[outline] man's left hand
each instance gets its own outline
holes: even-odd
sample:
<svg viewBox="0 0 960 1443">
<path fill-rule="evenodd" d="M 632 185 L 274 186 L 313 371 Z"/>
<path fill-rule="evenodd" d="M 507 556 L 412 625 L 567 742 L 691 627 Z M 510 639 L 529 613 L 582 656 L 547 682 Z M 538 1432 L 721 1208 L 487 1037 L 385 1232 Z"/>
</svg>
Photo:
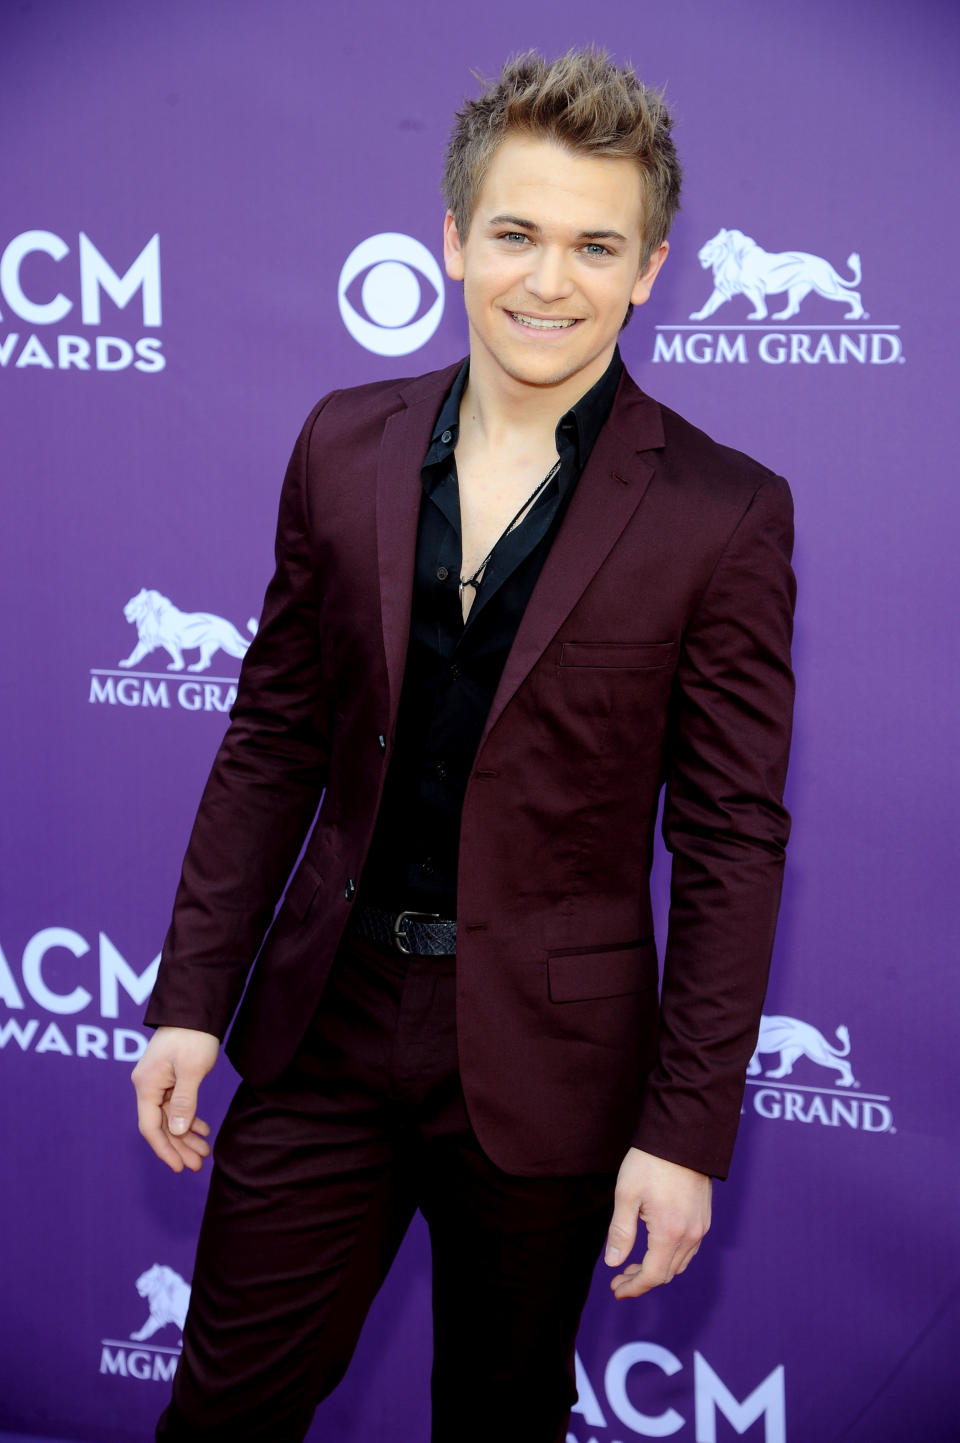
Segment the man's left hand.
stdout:
<svg viewBox="0 0 960 1443">
<path fill-rule="evenodd" d="M 638 1218 L 646 1225 L 647 1247 L 641 1262 L 627 1265 L 610 1282 L 616 1298 L 636 1297 L 670 1280 L 687 1269 L 710 1225 L 712 1179 L 706 1175 L 631 1147 L 621 1166 L 616 1186 L 614 1210 L 604 1260 L 608 1266 L 619 1267 L 631 1253 L 636 1239 Z"/>
</svg>

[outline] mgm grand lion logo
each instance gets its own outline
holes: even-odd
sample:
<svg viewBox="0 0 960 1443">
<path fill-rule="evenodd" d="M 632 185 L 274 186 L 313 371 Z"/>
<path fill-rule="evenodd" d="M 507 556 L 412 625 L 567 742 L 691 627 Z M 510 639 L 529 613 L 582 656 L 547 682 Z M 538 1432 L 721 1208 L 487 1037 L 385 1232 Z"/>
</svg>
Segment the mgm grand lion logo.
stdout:
<svg viewBox="0 0 960 1443">
<path fill-rule="evenodd" d="M 748 1067 L 745 1106 L 766 1120 L 818 1125 L 832 1129 L 850 1129 L 864 1133 L 895 1135 L 896 1130 L 889 1094 L 863 1091 L 851 1065 L 851 1039 L 847 1026 L 836 1026 L 835 1041 L 810 1022 L 789 1016 L 763 1015 L 756 1047 Z M 797 1063 L 801 1064 L 799 1082 L 791 1076 Z M 821 1070 L 819 1077 L 808 1065 Z"/>
<path fill-rule="evenodd" d="M 125 1339 L 101 1339 L 99 1374 L 142 1382 L 158 1382 L 169 1386 L 175 1374 L 181 1348 L 181 1337 L 163 1331 L 173 1327 L 182 1335 L 188 1310 L 191 1288 L 184 1278 L 171 1267 L 155 1263 L 136 1279 L 136 1289 L 149 1310 L 144 1324 Z M 149 1341 L 158 1333 L 163 1334 L 163 1342 Z"/>
<path fill-rule="evenodd" d="M 860 256 L 855 252 L 848 257 L 847 265 L 852 274 L 848 280 L 842 277 L 826 259 L 802 251 L 768 252 L 740 230 L 723 228 L 699 250 L 698 258 L 702 267 L 713 271 L 714 288 L 704 306 L 690 315 L 690 320 L 703 321 L 738 294 L 744 294 L 753 305 L 748 320 L 763 320 L 768 316 L 767 296 L 787 293 L 787 305 L 772 315 L 772 320 L 787 320 L 798 313 L 801 302 L 813 291 L 825 299 L 847 305 L 844 320 L 862 320 L 867 318 L 858 289 L 861 281 Z"/>
<path fill-rule="evenodd" d="M 131 1333 L 130 1338 L 141 1343 L 169 1324 L 173 1324 L 182 1332 L 186 1317 L 191 1292 L 190 1285 L 173 1269 L 167 1265 L 155 1264 L 137 1278 L 136 1284 L 137 1292 L 147 1303 L 149 1310 L 148 1318 L 140 1329 Z"/>
<path fill-rule="evenodd" d="M 199 658 L 185 669 L 191 672 L 201 672 L 208 669 L 216 652 L 220 650 L 237 659 L 243 658 L 250 644 L 249 640 L 226 619 L 209 612 L 183 612 L 157 590 L 141 589 L 124 607 L 125 620 L 136 626 L 138 639 L 132 653 L 118 664 L 122 668 L 133 668 L 152 652 L 161 647 L 172 658 L 166 668 L 170 671 L 182 671 L 185 667 L 183 651 L 199 650 Z M 251 618 L 246 624 L 251 636 L 257 632 L 257 622 Z"/>
<path fill-rule="evenodd" d="M 779 1064 L 764 1074 L 768 1080 L 780 1080 L 790 1075 L 796 1062 L 803 1057 L 822 1067 L 835 1070 L 838 1074 L 834 1084 L 847 1088 L 857 1086 L 848 1058 L 850 1053 L 849 1029 L 842 1025 L 835 1030 L 839 1046 L 832 1043 L 812 1024 L 791 1017 L 764 1015 L 761 1020 L 758 1042 L 748 1068 L 748 1077 L 758 1077 L 763 1071 L 761 1054 L 779 1054 Z"/>
</svg>

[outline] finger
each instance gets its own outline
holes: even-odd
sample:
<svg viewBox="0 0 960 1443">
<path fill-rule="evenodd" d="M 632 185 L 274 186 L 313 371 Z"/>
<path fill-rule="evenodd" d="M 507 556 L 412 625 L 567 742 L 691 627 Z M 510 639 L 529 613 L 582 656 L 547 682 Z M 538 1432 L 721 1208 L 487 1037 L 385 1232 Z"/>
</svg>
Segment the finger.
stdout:
<svg viewBox="0 0 960 1443">
<path fill-rule="evenodd" d="M 689 1264 L 700 1250 L 700 1244 L 699 1242 L 691 1248 L 682 1261 L 676 1268 L 675 1275 L 685 1272 Z"/>
<path fill-rule="evenodd" d="M 699 1240 L 684 1252 L 679 1247 L 675 1252 L 672 1260 L 664 1272 L 656 1253 L 653 1261 L 649 1262 L 649 1249 L 641 1264 L 630 1264 L 611 1280 L 610 1286 L 617 1298 L 639 1296 L 655 1287 L 668 1283 L 685 1271 L 700 1249 Z M 659 1269 L 661 1276 L 656 1277 Z"/>
<path fill-rule="evenodd" d="M 638 1210 L 636 1202 L 619 1193 L 615 1193 L 615 1205 L 608 1233 L 604 1259 L 605 1264 L 612 1267 L 616 1266 L 628 1257 L 636 1241 Z"/>
<path fill-rule="evenodd" d="M 168 1130 L 172 1136 L 182 1136 L 189 1132 L 193 1124 L 196 1112 L 199 1080 L 191 1077 L 178 1074 L 168 1101 L 164 1108 Z"/>
<path fill-rule="evenodd" d="M 139 1131 L 159 1159 L 176 1172 L 180 1172 L 184 1165 L 184 1161 L 169 1136 L 164 1125 L 165 1120 L 162 1108 L 144 1097 L 138 1095 L 138 1121 Z"/>
<path fill-rule="evenodd" d="M 158 1077 L 144 1076 L 139 1066 L 134 1072 L 132 1079 L 136 1090 L 138 1121 L 138 1127 L 141 1134 L 158 1157 L 175 1171 L 181 1171 L 182 1163 L 176 1150 L 172 1147 L 164 1126 L 164 1116 L 162 1108 L 165 1091 L 162 1081 Z"/>
<path fill-rule="evenodd" d="M 212 1149 L 206 1138 L 194 1130 L 180 1138 L 173 1139 L 174 1144 L 180 1144 L 202 1158 L 209 1156 Z"/>
<path fill-rule="evenodd" d="M 195 1173 L 200 1171 L 203 1165 L 204 1157 L 199 1153 L 183 1138 L 170 1138 L 171 1147 L 176 1151 L 182 1167 L 178 1171 L 184 1168 Z"/>
<path fill-rule="evenodd" d="M 611 1287 L 616 1298 L 638 1297 L 656 1287 L 669 1283 L 676 1274 L 677 1246 L 673 1240 L 666 1238 L 650 1238 L 648 1233 L 648 1244 L 647 1249 L 639 1265 L 630 1265 L 617 1277 L 612 1280 Z"/>
<path fill-rule="evenodd" d="M 180 1171 L 184 1167 L 193 1172 L 200 1171 L 205 1157 L 210 1156 L 211 1148 L 206 1139 L 193 1130 L 182 1136 L 171 1135 L 164 1124 L 164 1140 L 178 1160 L 178 1166 L 173 1170 Z M 210 1130 L 204 1122 L 203 1126 Z"/>
<path fill-rule="evenodd" d="M 205 1144 L 210 1135 L 211 1130 L 209 1126 L 204 1120 L 195 1117 L 188 1132 L 177 1138 L 177 1140 L 187 1141 L 193 1139 Z"/>
</svg>

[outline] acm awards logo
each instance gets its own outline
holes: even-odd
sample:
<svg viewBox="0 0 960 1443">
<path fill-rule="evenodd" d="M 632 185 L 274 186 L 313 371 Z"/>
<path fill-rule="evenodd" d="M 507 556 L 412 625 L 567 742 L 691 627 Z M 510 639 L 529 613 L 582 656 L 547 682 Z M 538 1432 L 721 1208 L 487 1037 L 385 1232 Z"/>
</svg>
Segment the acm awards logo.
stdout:
<svg viewBox="0 0 960 1443">
<path fill-rule="evenodd" d="M 171 709 L 176 707 L 189 712 L 228 712 L 236 698 L 236 677 L 206 676 L 218 652 L 242 661 L 258 624 L 252 617 L 246 622 L 246 636 L 226 618 L 211 612 L 188 612 L 180 609 L 158 590 L 143 588 L 123 608 L 124 619 L 136 629 L 137 640 L 130 654 L 119 661 L 116 669 L 91 668 L 88 702 L 122 707 Z M 140 664 L 157 653 L 168 658 L 164 672 L 141 669 Z M 203 680 L 176 680 L 176 673 L 204 674 Z M 184 653 L 197 653 L 196 658 L 187 664 Z"/>
<path fill-rule="evenodd" d="M 768 1120 L 794 1122 L 875 1133 L 896 1133 L 889 1095 L 862 1092 L 852 1069 L 850 1035 L 846 1026 L 837 1026 L 833 1043 L 815 1025 L 789 1016 L 762 1016 L 757 1046 L 748 1068 L 746 1102 L 758 1116 Z M 809 1063 L 829 1074 L 827 1083 L 819 1082 Z M 804 1063 L 801 1082 L 792 1079 L 796 1064 Z"/>
<path fill-rule="evenodd" d="M 642 1438 L 664 1438 L 683 1430 L 690 1419 L 673 1406 L 657 1406 L 680 1398 L 676 1382 L 665 1389 L 662 1382 L 685 1371 L 684 1361 L 663 1345 L 648 1340 L 625 1343 L 610 1356 L 602 1373 L 589 1374 L 578 1353 L 575 1360 L 578 1399 L 573 1408 L 565 1443 L 624 1443 L 625 1433 Z M 785 1369 L 779 1364 L 745 1397 L 738 1399 L 699 1350 L 694 1352 L 687 1381 L 697 1443 L 717 1443 L 717 1419 L 725 1420 L 722 1437 L 748 1433 L 769 1443 L 787 1443 Z M 751 1426 L 762 1422 L 762 1434 Z"/>
<path fill-rule="evenodd" d="M 80 324 L 88 329 L 102 326 L 102 295 L 106 295 L 121 312 L 140 293 L 140 317 L 143 327 L 160 328 L 162 315 L 159 235 L 152 236 L 124 271 L 115 268 L 86 233 L 80 232 L 75 253 L 64 239 L 51 231 L 36 229 L 22 232 L 9 241 L 0 258 L 0 368 L 113 372 L 130 368 L 146 374 L 161 372 L 166 364 L 159 336 L 127 337 L 105 334 L 90 337 L 72 333 L 67 320 L 79 298 Z"/>
<path fill-rule="evenodd" d="M 180 1339 L 185 1321 L 190 1297 L 190 1285 L 170 1266 L 155 1263 L 136 1280 L 136 1290 L 148 1309 L 148 1315 L 141 1327 L 131 1332 L 128 1339 L 101 1339 L 99 1373 L 144 1382 L 150 1381 L 168 1383 L 172 1380 L 180 1353 Z M 152 1341 L 158 1333 L 166 1340 L 161 1344 Z"/>
<path fill-rule="evenodd" d="M 90 1060 L 112 1060 L 128 1064 L 136 1062 L 146 1049 L 147 1038 L 141 1030 L 119 1025 L 122 1010 L 138 1016 L 153 988 L 160 961 L 159 953 L 138 973 L 103 931 L 94 945 L 74 929 L 56 926 L 40 929 L 25 944 L 17 971 L 0 948 L 0 1050 Z"/>
<path fill-rule="evenodd" d="M 704 304 L 689 316 L 690 324 L 656 326 L 652 361 L 701 364 L 758 362 L 771 365 L 824 364 L 888 365 L 904 361 L 898 325 L 871 325 L 861 297 L 862 264 L 856 251 L 847 258 L 845 276 L 823 257 L 802 251 L 768 252 L 740 230 L 722 229 L 702 246 L 698 256 L 701 267 L 712 271 L 713 289 Z M 811 294 L 837 305 L 837 320 L 824 323 L 792 321 Z M 745 317 L 722 324 L 703 324 L 731 302 L 731 314 L 737 315 L 740 295 L 753 307 Z M 785 295 L 786 304 L 770 316 L 768 298 Z"/>
<path fill-rule="evenodd" d="M 444 309 L 445 291 L 443 274 L 434 256 L 421 242 L 403 233 L 386 232 L 371 236 L 356 246 L 344 262 L 338 281 L 338 302 L 342 320 L 350 335 L 366 349 L 383 356 L 402 356 L 420 348 L 430 340 L 439 325 Z M 424 293 L 423 281 L 428 282 L 434 293 L 432 301 Z"/>
</svg>

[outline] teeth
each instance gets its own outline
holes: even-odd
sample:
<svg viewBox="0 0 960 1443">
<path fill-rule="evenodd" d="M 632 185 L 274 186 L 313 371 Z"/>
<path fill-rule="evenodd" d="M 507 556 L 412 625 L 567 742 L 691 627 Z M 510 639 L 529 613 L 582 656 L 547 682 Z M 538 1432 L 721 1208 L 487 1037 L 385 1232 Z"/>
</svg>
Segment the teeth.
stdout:
<svg viewBox="0 0 960 1443">
<path fill-rule="evenodd" d="M 512 312 L 512 317 L 521 324 L 536 329 L 556 329 L 567 328 L 576 323 L 576 318 L 552 320 L 535 318 L 524 314 Z"/>
</svg>

